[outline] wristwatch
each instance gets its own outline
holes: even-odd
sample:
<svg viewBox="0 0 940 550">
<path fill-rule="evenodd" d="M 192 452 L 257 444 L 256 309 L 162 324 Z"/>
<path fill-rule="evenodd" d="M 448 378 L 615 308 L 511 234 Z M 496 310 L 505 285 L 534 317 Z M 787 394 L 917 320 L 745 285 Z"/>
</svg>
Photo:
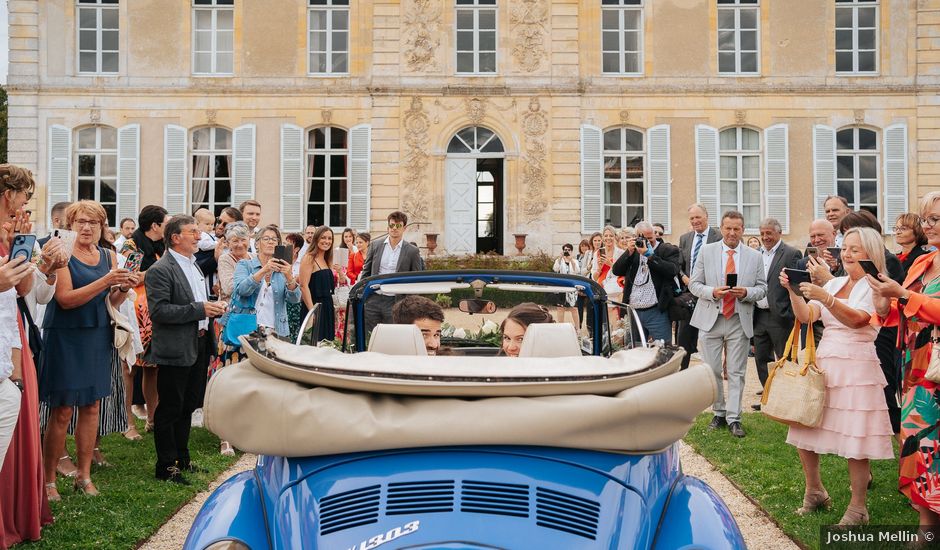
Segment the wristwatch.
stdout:
<svg viewBox="0 0 940 550">
<path fill-rule="evenodd" d="M 22 379 L 18 379 L 14 380 L 11 379 L 12 382 L 20 391 L 21 392 L 25 391 L 25 387 Z"/>
<path fill-rule="evenodd" d="M 898 303 L 903 306 L 907 305 L 909 301 L 910 295 L 907 296 L 909 297 L 899 297 L 898 299 Z"/>
</svg>

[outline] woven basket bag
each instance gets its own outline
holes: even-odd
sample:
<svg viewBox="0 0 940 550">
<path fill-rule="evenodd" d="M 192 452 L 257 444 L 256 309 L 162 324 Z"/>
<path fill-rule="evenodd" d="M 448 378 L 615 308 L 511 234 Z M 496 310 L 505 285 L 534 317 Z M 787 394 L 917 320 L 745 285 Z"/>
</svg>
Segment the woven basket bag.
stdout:
<svg viewBox="0 0 940 550">
<path fill-rule="evenodd" d="M 825 373 L 816 367 L 815 345 L 811 324 L 807 328 L 806 354 L 803 366 L 798 362 L 801 322 L 796 321 L 781 358 L 772 365 L 763 392 L 761 404 L 761 412 L 773 420 L 789 425 L 799 425 L 816 429 L 821 423 L 826 394 Z"/>
</svg>

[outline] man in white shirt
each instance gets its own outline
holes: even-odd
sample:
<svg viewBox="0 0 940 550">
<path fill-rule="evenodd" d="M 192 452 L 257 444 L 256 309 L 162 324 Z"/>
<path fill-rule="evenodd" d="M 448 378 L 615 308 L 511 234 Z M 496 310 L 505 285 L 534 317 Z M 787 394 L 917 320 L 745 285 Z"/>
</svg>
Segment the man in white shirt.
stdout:
<svg viewBox="0 0 940 550">
<path fill-rule="evenodd" d="M 195 256 L 200 235 L 195 219 L 189 216 L 176 216 L 164 224 L 164 239 L 167 251 L 147 272 L 145 283 L 152 325 L 152 341 L 144 359 L 158 366 L 157 389 L 159 400 L 154 416 L 154 436 L 157 458 L 155 474 L 158 479 L 184 484 L 189 484 L 181 475 L 181 471 L 199 471 L 190 460 L 188 444 L 192 413 L 201 403 L 205 389 L 209 354 L 213 348 L 212 334 L 209 330 L 209 318 L 221 316 L 226 308 L 225 302 L 207 302 L 205 280 L 196 263 Z"/>
<path fill-rule="evenodd" d="M 832 225 L 836 233 L 835 242 L 834 247 L 841 247 L 843 236 L 841 230 L 841 223 L 843 218 L 853 210 L 848 206 L 848 201 L 844 197 L 836 195 L 829 195 L 824 201 L 823 205 L 826 218 Z"/>
<path fill-rule="evenodd" d="M 374 241 L 371 245 L 360 276 L 365 277 L 407 271 L 419 271 L 423 270 L 419 249 L 403 239 L 408 219 L 404 212 L 396 211 L 388 215 L 388 236 Z M 395 302 L 395 296 L 379 293 L 369 296 L 365 305 L 364 323 L 366 335 L 370 334 L 376 324 L 392 322 L 391 310 Z"/>
<path fill-rule="evenodd" d="M 115 250 L 120 251 L 122 248 L 125 241 L 130 238 L 133 233 L 136 229 L 136 221 L 130 217 L 121 219 L 119 226 L 119 230 L 120 234 L 114 243 Z"/>
<path fill-rule="evenodd" d="M 718 230 L 709 226 L 709 215 L 705 207 L 700 204 L 691 204 L 687 210 L 690 231 L 680 236 L 679 245 L 682 261 L 680 268 L 680 279 L 684 287 L 688 287 L 693 268 L 698 259 L 702 247 L 707 244 L 721 240 L 721 235 Z M 682 369 L 687 368 L 692 355 L 697 351 L 698 330 L 687 321 L 680 321 L 678 325 L 677 344 L 686 350 L 686 355 L 682 361 Z"/>
<path fill-rule="evenodd" d="M 239 207 L 242 219 L 246 224 L 249 230 L 250 237 L 249 244 L 249 249 L 252 254 L 257 253 L 255 246 L 255 239 L 260 231 L 260 226 L 262 214 L 261 205 L 257 200 L 245 200 Z"/>
</svg>

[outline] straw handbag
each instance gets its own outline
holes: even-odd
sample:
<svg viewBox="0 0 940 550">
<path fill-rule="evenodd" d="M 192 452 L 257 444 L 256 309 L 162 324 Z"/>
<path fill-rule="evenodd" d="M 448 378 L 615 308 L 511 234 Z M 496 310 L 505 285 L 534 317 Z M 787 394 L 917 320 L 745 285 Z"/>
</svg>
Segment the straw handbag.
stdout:
<svg viewBox="0 0 940 550">
<path fill-rule="evenodd" d="M 826 395 L 825 373 L 816 367 L 815 346 L 811 325 L 807 327 L 806 356 L 802 367 L 798 360 L 801 323 L 796 321 L 785 348 L 783 357 L 773 364 L 763 391 L 761 412 L 772 419 L 788 425 L 797 425 L 814 428 L 821 424 Z"/>
</svg>

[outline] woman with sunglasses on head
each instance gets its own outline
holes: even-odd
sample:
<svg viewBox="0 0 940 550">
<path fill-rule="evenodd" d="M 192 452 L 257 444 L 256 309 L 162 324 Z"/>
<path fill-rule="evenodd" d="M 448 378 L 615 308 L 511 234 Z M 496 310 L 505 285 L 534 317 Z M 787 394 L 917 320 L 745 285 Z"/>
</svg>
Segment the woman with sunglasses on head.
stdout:
<svg viewBox="0 0 940 550">
<path fill-rule="evenodd" d="M 932 361 L 933 332 L 940 323 L 940 252 L 934 250 L 915 259 L 902 285 L 880 274 L 878 279 L 868 276 L 873 292 L 876 320 L 884 326 L 898 326 L 902 337 L 899 343 L 902 355 L 902 387 L 900 437 L 902 443 L 899 460 L 899 491 L 909 499 L 913 508 L 918 511 L 921 529 L 940 527 L 940 477 L 931 474 L 937 463 L 936 450 L 940 444 L 935 419 L 940 418 L 940 384 L 925 377 L 928 367 Z M 920 222 L 929 245 L 940 248 L 940 192 L 929 192 L 920 201 Z"/>
</svg>

